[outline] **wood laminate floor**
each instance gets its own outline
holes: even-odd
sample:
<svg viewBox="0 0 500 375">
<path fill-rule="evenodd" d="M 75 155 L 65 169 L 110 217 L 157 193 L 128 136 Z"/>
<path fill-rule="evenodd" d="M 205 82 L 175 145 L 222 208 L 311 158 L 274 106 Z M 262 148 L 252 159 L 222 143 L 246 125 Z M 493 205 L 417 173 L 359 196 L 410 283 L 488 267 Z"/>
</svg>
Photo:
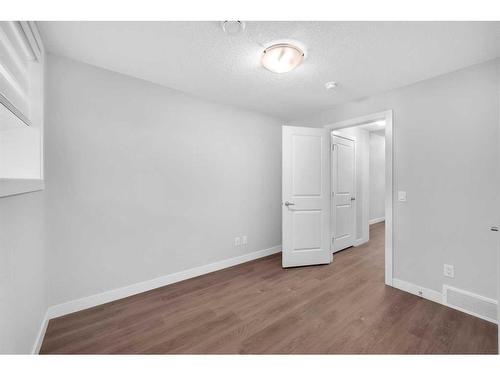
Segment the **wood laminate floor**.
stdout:
<svg viewBox="0 0 500 375">
<path fill-rule="evenodd" d="M 384 223 L 370 226 L 370 243 L 337 253 L 331 265 L 285 269 L 281 269 L 281 254 L 274 255 L 55 319 L 50 320 L 40 353 L 486 353 L 497 353 L 497 329 L 496 325 L 384 285 Z"/>
</svg>

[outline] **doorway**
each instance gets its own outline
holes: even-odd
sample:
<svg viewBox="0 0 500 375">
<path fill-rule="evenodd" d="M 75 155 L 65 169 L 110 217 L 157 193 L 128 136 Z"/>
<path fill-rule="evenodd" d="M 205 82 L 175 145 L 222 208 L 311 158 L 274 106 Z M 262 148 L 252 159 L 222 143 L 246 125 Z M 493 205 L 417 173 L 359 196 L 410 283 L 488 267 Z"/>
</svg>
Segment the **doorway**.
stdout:
<svg viewBox="0 0 500 375">
<path fill-rule="evenodd" d="M 354 221 L 355 235 L 353 246 L 358 246 L 369 241 L 370 237 L 370 227 L 385 226 L 385 284 L 393 286 L 393 148 L 393 116 L 392 109 L 327 125 L 325 128 L 331 130 L 332 136 L 343 136 L 354 140 L 355 159 L 354 168 L 355 181 L 354 188 L 354 198 L 351 210 L 355 217 Z M 332 158 L 332 202 L 335 201 L 334 180 L 334 167 Z M 333 252 L 343 249 L 345 244 L 341 242 L 337 246 L 333 240 Z M 338 213 L 332 208 L 332 222 L 338 221 Z"/>
<path fill-rule="evenodd" d="M 357 163 L 366 163 L 366 157 L 355 158 L 356 141 L 348 134 L 360 126 L 371 126 L 377 122 L 383 122 L 385 143 L 385 225 L 384 244 L 385 284 L 393 286 L 393 140 L 393 116 L 390 110 L 328 125 L 322 128 L 283 126 L 283 140 L 282 219 L 283 235 L 282 262 L 283 268 L 319 264 L 329 264 L 332 260 L 334 251 L 353 245 L 360 245 L 369 240 L 369 198 L 368 175 L 353 182 L 351 177 L 352 173 L 368 173 L 370 167 L 360 168 Z M 339 174 L 344 176 L 343 185 L 336 186 L 337 180 L 332 181 L 332 176 L 338 178 Z M 333 176 L 332 163 L 342 160 L 336 171 L 337 177 Z M 340 212 L 346 216 L 341 217 Z"/>
</svg>

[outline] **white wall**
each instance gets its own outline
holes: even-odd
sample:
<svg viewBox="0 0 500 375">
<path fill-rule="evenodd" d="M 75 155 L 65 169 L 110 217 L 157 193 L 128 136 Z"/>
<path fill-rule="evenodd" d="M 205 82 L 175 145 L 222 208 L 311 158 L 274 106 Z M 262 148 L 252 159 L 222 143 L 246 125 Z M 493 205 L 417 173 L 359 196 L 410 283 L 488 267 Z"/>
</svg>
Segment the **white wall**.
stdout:
<svg viewBox="0 0 500 375">
<path fill-rule="evenodd" d="M 44 248 L 44 209 L 43 192 L 25 194 L 0 198 L 0 354 L 12 353 L 19 354 L 26 354 L 31 352 L 39 331 L 47 307 L 45 258 L 46 254 Z"/>
<path fill-rule="evenodd" d="M 369 131 L 356 127 L 352 127 L 339 130 L 335 130 L 333 133 L 345 136 L 355 140 L 355 153 L 356 197 L 355 203 L 356 211 L 356 241 L 360 243 L 369 240 L 369 227 L 368 223 L 369 215 L 369 187 L 367 182 L 369 177 L 369 154 L 370 150 L 369 135 Z"/>
<path fill-rule="evenodd" d="M 369 182 L 369 216 L 370 220 L 375 220 L 385 218 L 385 133 L 383 130 L 380 132 L 370 132 L 370 141 Z"/>
<path fill-rule="evenodd" d="M 40 131 L 36 126 L 27 126 L 11 112 L 2 105 L 0 105 L 0 178 L 17 179 L 40 179 L 41 176 L 40 159 L 41 152 Z"/>
<path fill-rule="evenodd" d="M 489 226 L 499 222 L 498 201 L 498 138 L 499 127 L 498 60 L 472 67 L 359 101 L 348 103 L 303 119 L 299 119 L 292 123 L 319 126 L 390 109 L 394 111 L 395 168 L 394 173 L 396 189 L 408 191 L 407 203 L 394 202 L 394 277 L 440 292 L 443 282 L 491 298 L 497 298 L 497 234 L 489 231 Z M 443 276 L 443 263 L 453 264 L 455 268 L 455 279 L 448 279 Z"/>
<path fill-rule="evenodd" d="M 53 305 L 168 274 L 281 244 L 281 122 L 274 118 L 200 100 L 157 85 L 59 57 L 49 56 L 47 63 L 46 175 L 48 229 L 50 285 L 49 303 Z M 234 236 L 248 235 L 248 246 L 234 248 Z"/>
</svg>

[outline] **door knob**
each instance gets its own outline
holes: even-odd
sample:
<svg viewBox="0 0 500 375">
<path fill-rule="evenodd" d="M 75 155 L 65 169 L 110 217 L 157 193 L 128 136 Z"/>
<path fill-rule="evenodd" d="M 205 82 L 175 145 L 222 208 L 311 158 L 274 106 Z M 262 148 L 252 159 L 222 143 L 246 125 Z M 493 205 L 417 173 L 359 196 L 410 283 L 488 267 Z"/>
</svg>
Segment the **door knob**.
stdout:
<svg viewBox="0 0 500 375">
<path fill-rule="evenodd" d="M 284 201 L 286 202 L 285 203 L 284 202 L 285 206 L 289 207 L 288 206 L 294 205 L 296 204 L 288 201 Z"/>
<path fill-rule="evenodd" d="M 355 197 L 351 197 L 350 199 L 351 201 L 355 201 L 356 198 Z"/>
<path fill-rule="evenodd" d="M 497 226 L 491 226 L 490 229 L 490 231 L 498 232 L 499 231 L 499 227 Z"/>
</svg>

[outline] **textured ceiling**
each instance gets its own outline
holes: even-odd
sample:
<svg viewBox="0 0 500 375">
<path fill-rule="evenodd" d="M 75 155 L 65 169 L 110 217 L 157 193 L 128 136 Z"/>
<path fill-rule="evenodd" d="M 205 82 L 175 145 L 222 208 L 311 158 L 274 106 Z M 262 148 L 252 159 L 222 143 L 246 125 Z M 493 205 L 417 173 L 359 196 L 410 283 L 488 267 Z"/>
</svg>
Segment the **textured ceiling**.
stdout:
<svg viewBox="0 0 500 375">
<path fill-rule="evenodd" d="M 500 22 L 246 22 L 245 31 L 235 36 L 226 35 L 222 30 L 219 22 L 38 22 L 47 49 L 53 53 L 150 81 L 204 98 L 269 114 L 285 120 L 295 119 L 320 110 L 426 79 L 500 56 Z M 294 71 L 283 74 L 270 73 L 259 64 L 263 48 L 277 41 L 294 41 L 306 51 L 305 62 Z M 331 80 L 339 82 L 338 88 L 332 91 L 325 91 L 324 83 Z"/>
</svg>

